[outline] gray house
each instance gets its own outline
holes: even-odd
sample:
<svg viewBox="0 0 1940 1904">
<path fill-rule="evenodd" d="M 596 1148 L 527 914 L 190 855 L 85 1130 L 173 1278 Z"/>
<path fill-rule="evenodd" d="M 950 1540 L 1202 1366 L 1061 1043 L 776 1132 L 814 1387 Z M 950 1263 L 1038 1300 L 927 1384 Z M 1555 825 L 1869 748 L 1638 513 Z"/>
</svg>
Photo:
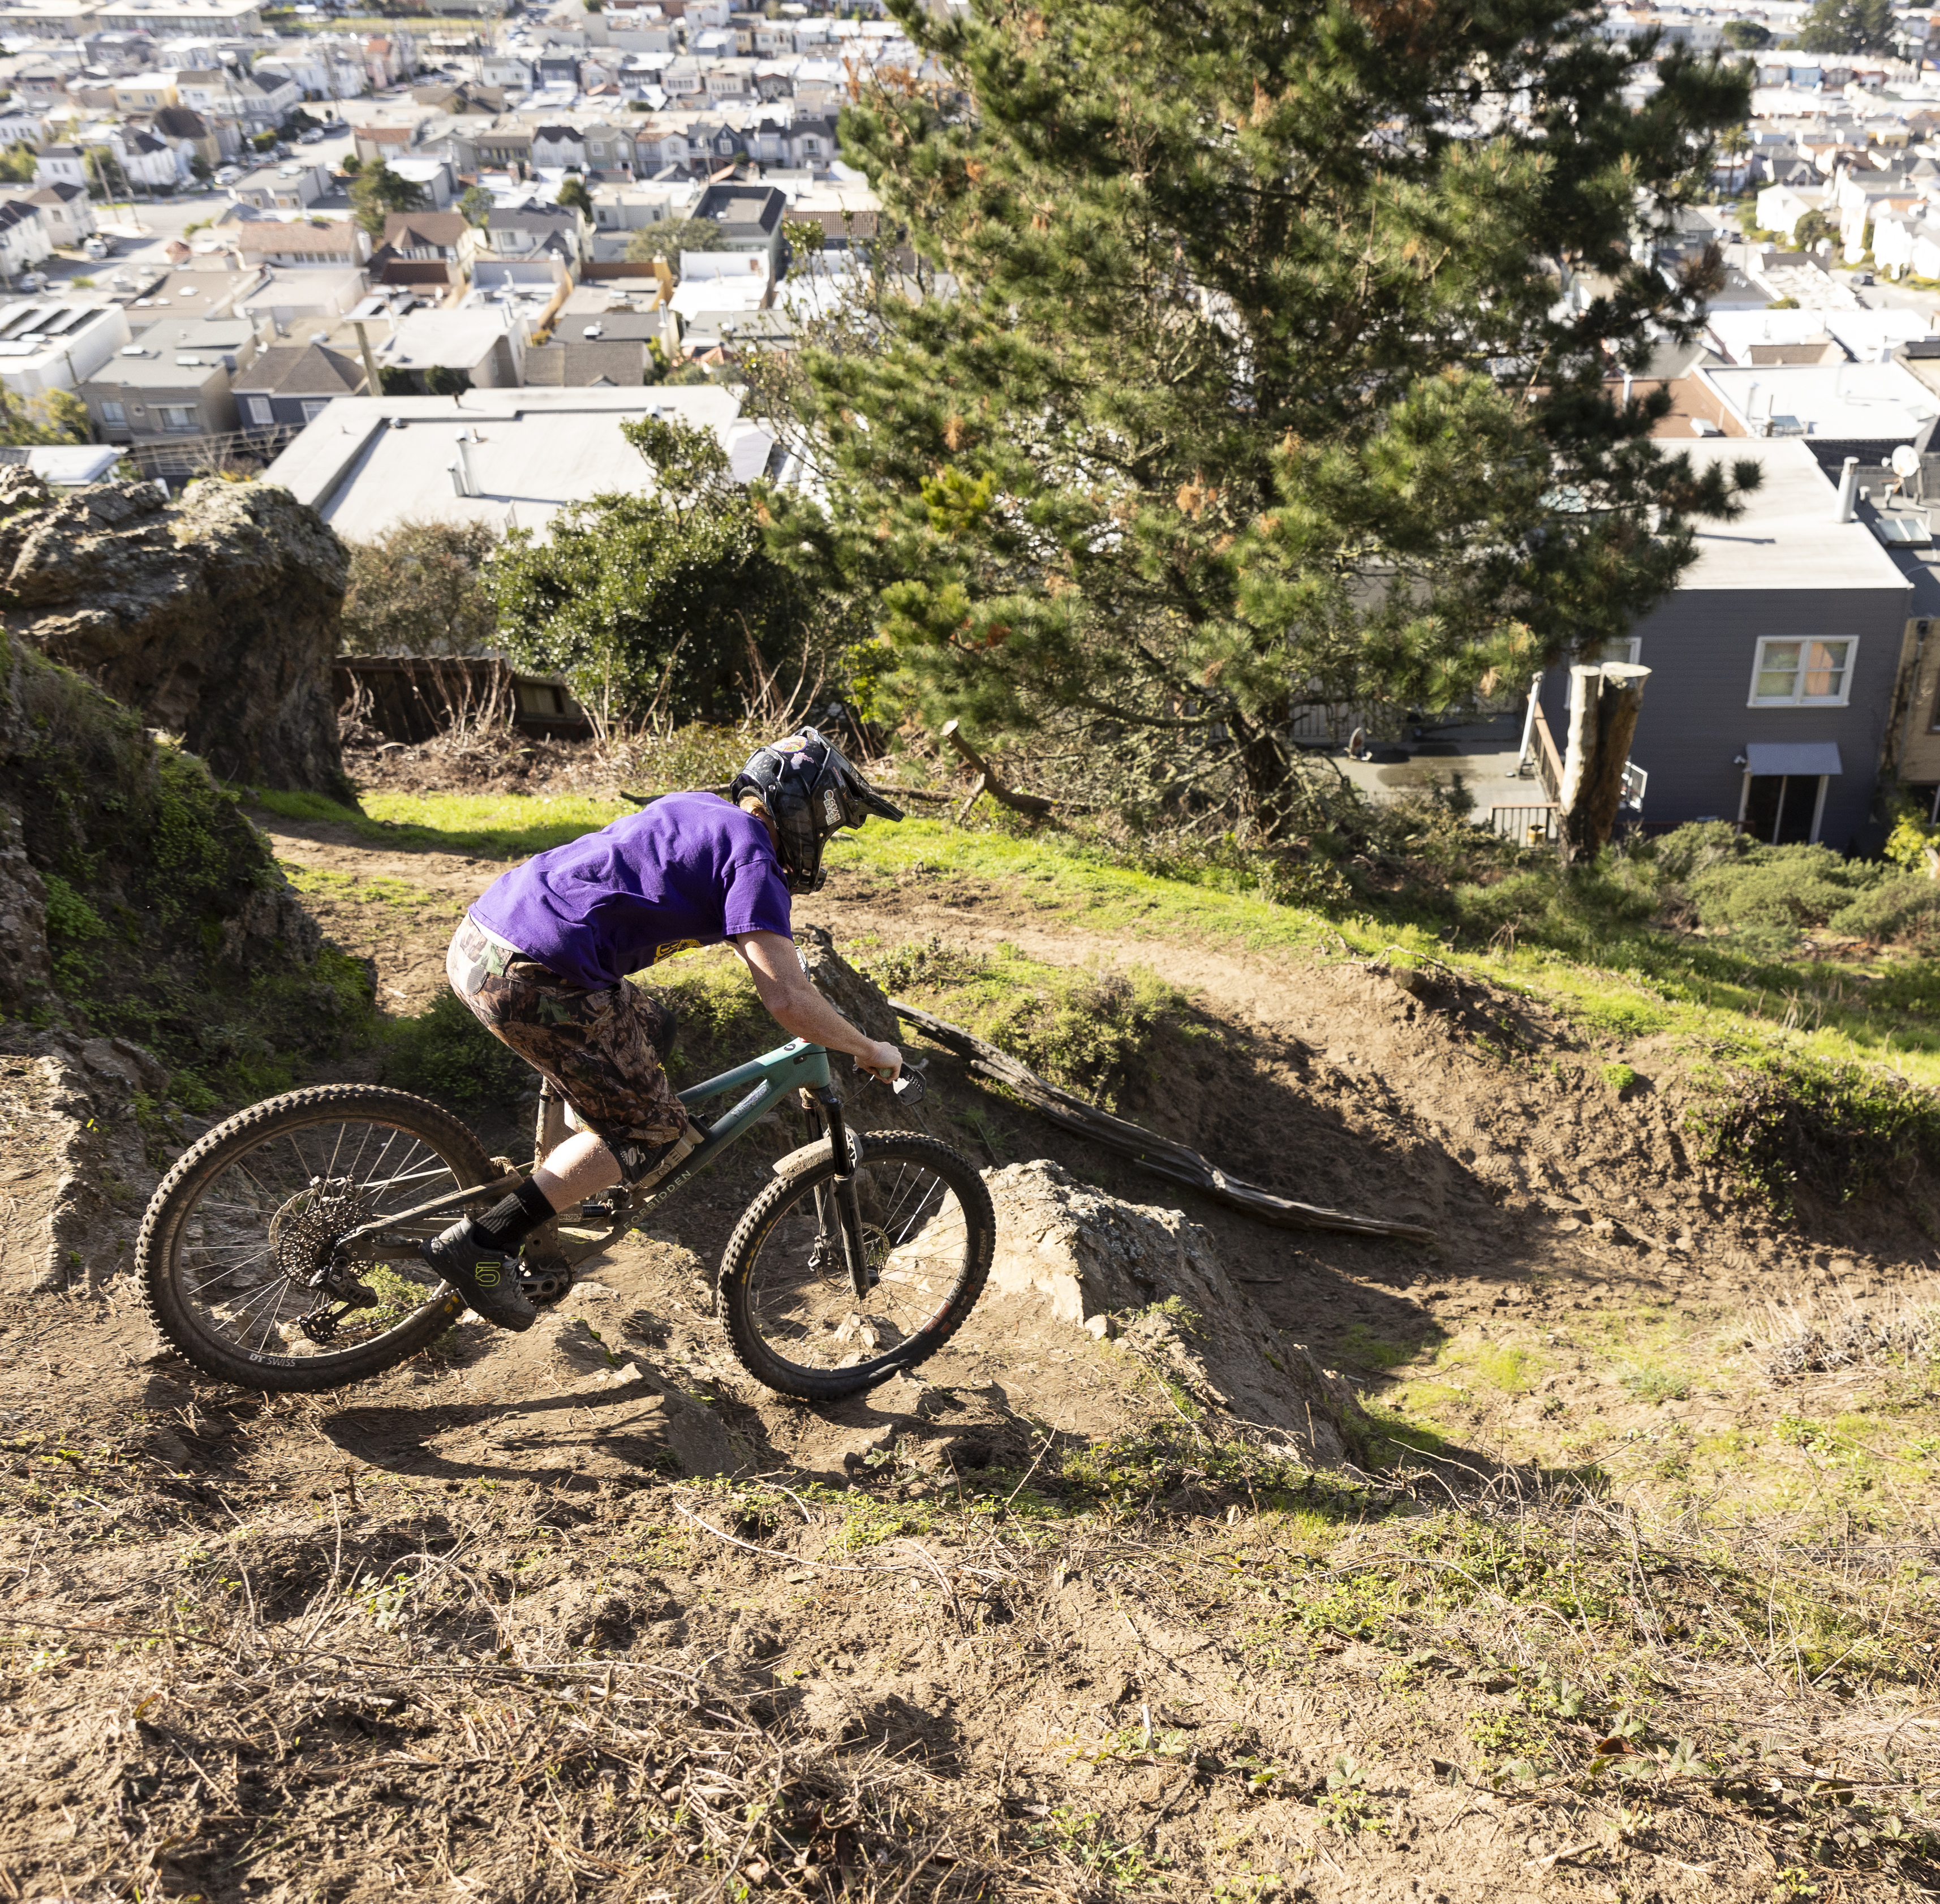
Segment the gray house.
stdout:
<svg viewBox="0 0 1940 1904">
<path fill-rule="evenodd" d="M 353 357 L 313 342 L 301 346 L 275 346 L 263 350 L 249 368 L 232 378 L 232 389 L 244 429 L 266 429 L 285 424 L 300 427 L 315 420 L 334 398 L 365 394 L 368 380 L 362 367 Z"/>
<path fill-rule="evenodd" d="M 1636 661 L 1652 670 L 1630 758 L 1648 774 L 1643 814 L 1651 829 L 1698 819 L 1726 819 L 1768 842 L 1820 842 L 1844 852 L 1873 850 L 1883 833 L 1875 798 L 1912 593 L 1910 580 L 1865 519 L 1840 523 L 1837 490 L 1802 439 L 1724 439 L 1692 446 L 1693 460 L 1755 459 L 1765 481 L 1736 520 L 1699 525 L 1700 557 L 1670 598 L 1597 659 Z M 1566 741 L 1569 680 L 1566 667 L 1543 677 L 1541 703 L 1559 747 Z"/>
</svg>

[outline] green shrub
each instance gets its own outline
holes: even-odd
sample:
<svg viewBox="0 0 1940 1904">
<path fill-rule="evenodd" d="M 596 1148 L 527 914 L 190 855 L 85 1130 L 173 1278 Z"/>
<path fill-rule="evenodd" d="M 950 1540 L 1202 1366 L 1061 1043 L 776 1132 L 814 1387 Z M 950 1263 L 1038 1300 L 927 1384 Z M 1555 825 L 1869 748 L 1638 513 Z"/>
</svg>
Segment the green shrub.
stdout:
<svg viewBox="0 0 1940 1904">
<path fill-rule="evenodd" d="M 1755 846 L 1734 862 L 1722 862 L 1691 875 L 1687 886 L 1704 924 L 1713 930 L 1754 926 L 1798 930 L 1826 924 L 1865 892 L 1895 875 L 1885 866 L 1846 859 L 1823 846 Z"/>
<path fill-rule="evenodd" d="M 427 1097 L 456 1111 L 508 1106 L 527 1090 L 535 1074 L 520 1057 L 489 1033 L 454 993 L 443 990 L 426 1011 L 398 1021 L 388 1030 L 382 1082 Z"/>
<path fill-rule="evenodd" d="M 1685 1118 L 1700 1141 L 1699 1156 L 1729 1170 L 1783 1215 L 1793 1215 L 1801 1189 L 1829 1204 L 1847 1204 L 1882 1182 L 1903 1195 L 1940 1162 L 1940 1096 L 1881 1069 L 1771 1050 L 1749 1042 L 1714 1046 L 1710 1062 L 1693 1076 L 1699 1096 Z"/>
<path fill-rule="evenodd" d="M 1887 878 L 1832 915 L 1828 923 L 1835 932 L 1884 942 L 1905 941 L 1932 937 L 1940 932 L 1940 883 L 1920 876 Z"/>
</svg>

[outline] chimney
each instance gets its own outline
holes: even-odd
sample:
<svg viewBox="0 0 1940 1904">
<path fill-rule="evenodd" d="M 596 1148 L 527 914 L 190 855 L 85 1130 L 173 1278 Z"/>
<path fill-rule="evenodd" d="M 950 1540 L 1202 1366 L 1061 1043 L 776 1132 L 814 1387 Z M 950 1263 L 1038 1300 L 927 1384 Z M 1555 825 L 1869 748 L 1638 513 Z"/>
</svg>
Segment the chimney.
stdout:
<svg viewBox="0 0 1940 1904">
<path fill-rule="evenodd" d="M 1835 520 L 1841 523 L 1851 523 L 1856 518 L 1856 496 L 1859 459 L 1856 456 L 1847 456 L 1844 460 L 1838 487 Z"/>
<path fill-rule="evenodd" d="M 474 498 L 480 494 L 471 461 L 469 432 L 462 429 L 457 434 L 457 458 L 452 466 L 455 491 L 459 496 Z"/>
</svg>

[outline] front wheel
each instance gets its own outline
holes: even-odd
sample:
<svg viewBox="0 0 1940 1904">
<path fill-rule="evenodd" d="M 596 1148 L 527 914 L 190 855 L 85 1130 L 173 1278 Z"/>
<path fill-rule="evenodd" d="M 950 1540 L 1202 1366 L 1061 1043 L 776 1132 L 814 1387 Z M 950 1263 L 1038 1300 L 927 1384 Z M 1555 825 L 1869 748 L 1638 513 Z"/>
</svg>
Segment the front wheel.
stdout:
<svg viewBox="0 0 1940 1904">
<path fill-rule="evenodd" d="M 959 1153 L 932 1137 L 901 1133 L 862 1133 L 855 1186 L 870 1291 L 859 1299 L 839 1232 L 834 1158 L 825 1150 L 792 1162 L 744 1213 L 724 1256 L 720 1289 L 728 1332 L 737 1359 L 754 1378 L 783 1395 L 823 1401 L 859 1393 L 935 1354 L 963 1324 L 986 1283 L 994 1253 L 995 1220 L 991 1196 L 975 1167 Z"/>
<path fill-rule="evenodd" d="M 498 1173 L 470 1130 L 435 1104 L 400 1091 L 376 1087 L 325 1085 L 262 1102 L 215 1127 L 177 1161 L 151 1199 L 137 1243 L 136 1265 L 145 1307 L 158 1330 L 204 1373 L 254 1388 L 285 1393 L 330 1389 L 383 1372 L 434 1340 L 462 1314 L 465 1302 L 415 1256 L 416 1245 L 454 1221 L 455 1212 L 406 1220 L 344 1253 L 339 1238 L 374 1221 L 494 1179 Z"/>
</svg>

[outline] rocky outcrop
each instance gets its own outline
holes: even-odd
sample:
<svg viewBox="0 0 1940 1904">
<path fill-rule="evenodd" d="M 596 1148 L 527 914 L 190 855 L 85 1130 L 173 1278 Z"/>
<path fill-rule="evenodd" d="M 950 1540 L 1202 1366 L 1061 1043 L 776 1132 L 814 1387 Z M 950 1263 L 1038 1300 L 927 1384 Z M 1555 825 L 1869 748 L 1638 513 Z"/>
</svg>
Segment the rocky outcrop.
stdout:
<svg viewBox="0 0 1940 1904">
<path fill-rule="evenodd" d="M 1042 1159 L 985 1173 L 997 1214 L 997 1248 L 988 1286 L 994 1292 L 1041 1301 L 1054 1319 L 1119 1344 L 1223 1426 L 1283 1440 L 1307 1463 L 1335 1466 L 1352 1457 L 1361 1440 L 1359 1412 L 1345 1384 L 1321 1368 L 1304 1347 L 1280 1335 L 1254 1301 L 1228 1278 L 1206 1231 L 1176 1210 L 1131 1204 L 1079 1182 L 1055 1162 Z"/>
<path fill-rule="evenodd" d="M 128 1266 L 142 1209 L 157 1179 L 141 1116 L 144 1109 L 159 1121 L 157 1101 L 169 1082 L 169 1072 L 148 1052 L 127 1039 L 87 1038 L 59 1027 L 34 1033 L 15 1024 L 0 1027 L 0 1094 L 5 1100 L 8 1143 L 0 1166 L 0 1295 L 14 1295 L 102 1284 Z"/>
<path fill-rule="evenodd" d="M 27 853 L 20 816 L 0 805 L 0 1011 L 11 999 L 17 1006 L 43 995 L 50 984 L 51 974 L 47 935 L 46 886 Z"/>
<path fill-rule="evenodd" d="M 151 484 L 104 484 L 57 499 L 22 470 L 0 470 L 0 599 L 9 630 L 53 658 L 80 671 L 203 758 L 224 780 L 346 795 L 330 675 L 348 571 L 343 545 L 315 512 L 276 487 L 209 481 L 191 485 L 179 503 L 168 504 Z"/>
<path fill-rule="evenodd" d="M 193 755 L 154 740 L 137 716 L 76 673 L 0 636 L 0 1018 L 65 1004 L 107 1028 L 133 1030 L 149 1043 L 174 1026 L 193 1042 L 212 1016 L 234 1019 L 236 987 L 267 975 L 313 967 L 319 950 L 319 932 L 276 865 L 267 844 Z"/>
</svg>

